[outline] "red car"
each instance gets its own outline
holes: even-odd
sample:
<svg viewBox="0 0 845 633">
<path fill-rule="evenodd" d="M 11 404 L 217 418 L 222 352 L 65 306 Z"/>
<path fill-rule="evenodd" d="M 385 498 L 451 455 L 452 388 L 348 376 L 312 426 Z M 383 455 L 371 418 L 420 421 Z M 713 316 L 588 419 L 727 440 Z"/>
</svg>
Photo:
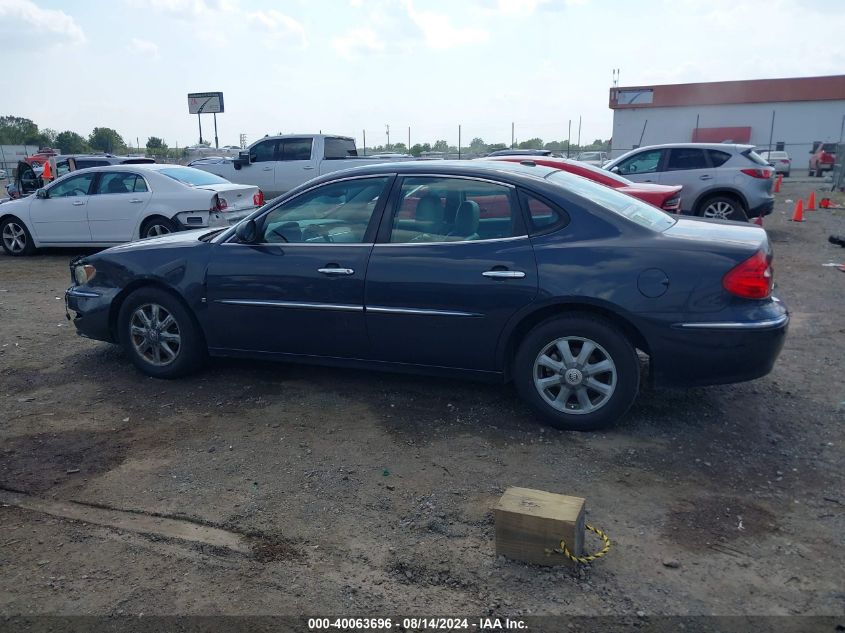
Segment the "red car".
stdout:
<svg viewBox="0 0 845 633">
<path fill-rule="evenodd" d="M 634 182 L 626 179 L 614 173 L 580 162 L 563 158 L 557 158 L 545 156 L 493 156 L 482 159 L 515 162 L 522 162 L 528 160 L 536 164 L 555 168 L 575 174 L 618 190 L 655 206 L 667 212 L 678 213 L 680 208 L 682 186 L 674 186 Z"/>
<path fill-rule="evenodd" d="M 809 162 L 809 176 L 814 176 L 821 177 L 824 171 L 832 171 L 836 160 L 836 153 L 837 143 L 827 143 L 815 142 L 812 150 Z"/>
</svg>

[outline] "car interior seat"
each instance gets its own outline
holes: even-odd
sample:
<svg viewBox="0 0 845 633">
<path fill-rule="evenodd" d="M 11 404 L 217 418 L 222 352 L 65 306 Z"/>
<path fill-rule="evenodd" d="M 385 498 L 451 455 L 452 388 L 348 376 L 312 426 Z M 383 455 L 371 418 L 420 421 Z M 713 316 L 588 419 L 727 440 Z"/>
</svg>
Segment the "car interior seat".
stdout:
<svg viewBox="0 0 845 633">
<path fill-rule="evenodd" d="M 415 217 L 417 230 L 425 233 L 438 234 L 442 232 L 443 220 L 443 209 L 441 199 L 434 195 L 426 195 L 419 200 L 416 209 Z"/>
<path fill-rule="evenodd" d="M 468 200 L 461 203 L 456 212 L 454 226 L 448 236 L 455 237 L 460 237 L 466 240 L 476 240 L 480 238 L 478 233 L 480 217 L 480 208 L 477 202 Z"/>
<path fill-rule="evenodd" d="M 119 193 L 129 193 L 129 191 L 125 185 L 122 178 L 117 177 L 113 177 L 108 183 L 107 188 L 107 192 L 112 194 Z"/>
</svg>

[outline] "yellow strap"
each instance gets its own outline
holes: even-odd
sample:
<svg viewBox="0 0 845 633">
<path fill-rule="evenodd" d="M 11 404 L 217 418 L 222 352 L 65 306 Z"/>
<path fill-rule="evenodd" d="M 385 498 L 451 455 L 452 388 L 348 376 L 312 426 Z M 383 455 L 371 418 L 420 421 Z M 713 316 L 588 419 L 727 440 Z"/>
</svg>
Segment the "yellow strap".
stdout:
<svg viewBox="0 0 845 633">
<path fill-rule="evenodd" d="M 585 525 L 585 528 L 595 533 L 603 540 L 604 544 L 603 548 L 599 551 L 593 554 L 579 557 L 574 556 L 568 549 L 564 540 L 560 540 L 560 547 L 556 549 L 547 549 L 545 554 L 550 555 L 554 553 L 562 554 L 574 562 L 584 564 L 588 564 L 597 559 L 604 556 L 610 550 L 611 542 L 608 536 L 602 531 L 590 525 Z"/>
</svg>

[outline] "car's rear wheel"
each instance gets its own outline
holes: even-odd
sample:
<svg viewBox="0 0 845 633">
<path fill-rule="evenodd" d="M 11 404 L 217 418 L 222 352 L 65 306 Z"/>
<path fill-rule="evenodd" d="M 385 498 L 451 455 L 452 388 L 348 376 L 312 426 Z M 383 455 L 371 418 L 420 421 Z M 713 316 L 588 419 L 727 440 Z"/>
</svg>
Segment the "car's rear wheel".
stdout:
<svg viewBox="0 0 845 633">
<path fill-rule="evenodd" d="M 35 247 L 31 235 L 23 222 L 15 217 L 10 217 L 5 219 L 0 224 L 0 242 L 4 251 L 9 255 L 14 256 L 22 256 L 29 255 L 35 252 Z"/>
<path fill-rule="evenodd" d="M 199 368 L 207 352 L 202 334 L 185 306 L 176 297 L 161 289 L 149 287 L 137 290 L 127 297 L 121 307 L 118 319 L 120 341 L 134 364 L 145 374 L 159 378 L 172 378 L 187 374 Z"/>
<path fill-rule="evenodd" d="M 821 167 L 821 164 L 817 164 L 817 166 L 815 172 L 815 176 L 818 177 L 822 177 L 823 175 L 823 171 Z"/>
<path fill-rule="evenodd" d="M 177 229 L 176 225 L 173 221 L 161 216 L 155 216 L 146 220 L 143 224 L 140 231 L 140 236 L 142 239 L 160 236 L 175 232 Z"/>
<path fill-rule="evenodd" d="M 513 375 L 517 389 L 522 397 L 553 426 L 561 429 L 586 431 L 600 428 L 616 421 L 628 410 L 636 397 L 639 384 L 639 361 L 634 347 L 623 333 L 606 319 L 591 314 L 573 313 L 546 320 L 530 331 L 520 345 L 514 360 Z"/>
<path fill-rule="evenodd" d="M 714 196 L 705 200 L 700 207 L 701 210 L 700 215 L 706 218 L 710 218 L 740 221 L 747 221 L 748 217 L 742 204 L 735 198 L 727 196 Z"/>
</svg>

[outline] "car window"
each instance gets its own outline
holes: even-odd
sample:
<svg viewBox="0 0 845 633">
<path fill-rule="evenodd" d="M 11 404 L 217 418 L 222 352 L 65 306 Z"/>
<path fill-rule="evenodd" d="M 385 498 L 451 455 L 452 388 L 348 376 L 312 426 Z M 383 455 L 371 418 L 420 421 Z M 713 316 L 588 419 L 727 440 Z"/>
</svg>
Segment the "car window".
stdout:
<svg viewBox="0 0 845 633">
<path fill-rule="evenodd" d="M 362 243 L 380 197 L 391 177 L 376 177 L 341 181 L 328 184 L 302 194 L 276 208 L 264 216 L 261 227 L 262 242 L 267 243 Z"/>
<path fill-rule="evenodd" d="M 830 153 L 836 153 L 837 147 L 835 143 L 824 143 L 821 148 L 823 152 Z"/>
<path fill-rule="evenodd" d="M 89 194 L 92 181 L 95 175 L 94 173 L 88 173 L 69 177 L 57 182 L 52 186 L 48 188 L 49 198 L 80 196 L 84 196 Z"/>
<path fill-rule="evenodd" d="M 161 174 L 189 186 L 198 186 L 218 184 L 231 184 L 227 180 L 214 174 L 190 167 L 169 167 L 157 170 Z"/>
<path fill-rule="evenodd" d="M 730 153 L 718 150 L 706 150 L 709 157 L 711 163 L 714 168 L 719 167 L 726 163 L 731 157 Z"/>
<path fill-rule="evenodd" d="M 77 169 L 80 169 L 94 167 L 107 166 L 110 164 L 108 161 L 102 160 L 76 159 L 76 165 Z"/>
<path fill-rule="evenodd" d="M 325 147 L 324 154 L 325 159 L 330 160 L 357 157 L 357 151 L 354 139 L 336 138 L 329 137 L 325 139 Z"/>
<path fill-rule="evenodd" d="M 276 150 L 277 142 L 276 138 L 271 140 L 263 141 L 253 146 L 249 151 L 250 161 L 251 163 L 262 162 L 267 162 L 276 160 Z"/>
<path fill-rule="evenodd" d="M 311 156 L 312 143 L 312 139 L 307 138 L 301 139 L 282 139 L 280 147 L 279 156 L 278 160 L 284 161 L 303 160 L 310 160 Z"/>
<path fill-rule="evenodd" d="M 669 157 L 667 162 L 666 171 L 688 170 L 695 169 L 704 169 L 708 168 L 704 150 L 697 148 L 671 148 L 669 151 Z"/>
<path fill-rule="evenodd" d="M 114 194 L 144 192 L 148 190 L 147 189 L 144 179 L 134 173 L 122 172 L 107 172 L 102 175 L 96 188 L 95 194 Z"/>
<path fill-rule="evenodd" d="M 62 176 L 70 172 L 70 168 L 69 164 L 67 160 L 65 160 L 56 162 L 55 177 L 57 178 Z"/>
<path fill-rule="evenodd" d="M 623 175 L 649 173 L 657 172 L 663 150 L 657 150 L 650 150 L 641 152 L 619 163 L 618 167 L 619 173 Z"/>
<path fill-rule="evenodd" d="M 759 165 L 768 166 L 768 162 L 755 152 L 752 150 L 747 150 L 743 152 L 742 151 L 742 155 L 749 159 L 752 162 Z"/>
<path fill-rule="evenodd" d="M 563 211 L 558 209 L 530 194 L 522 192 L 523 198 L 528 209 L 532 227 L 535 230 L 540 231 L 546 228 L 560 224 L 561 226 L 568 223 L 568 217 Z"/>
<path fill-rule="evenodd" d="M 547 180 L 563 187 L 567 190 L 591 201 L 606 209 L 642 226 L 661 232 L 675 224 L 676 220 L 671 216 L 655 207 L 629 195 L 622 193 L 617 190 L 563 171 L 555 171 L 545 176 Z"/>
<path fill-rule="evenodd" d="M 404 179 L 397 207 L 393 217 L 390 239 L 390 243 L 414 243 L 464 241 L 504 238 L 523 234 L 511 189 L 503 185 L 470 179 L 425 177 L 410 177 Z"/>
</svg>

